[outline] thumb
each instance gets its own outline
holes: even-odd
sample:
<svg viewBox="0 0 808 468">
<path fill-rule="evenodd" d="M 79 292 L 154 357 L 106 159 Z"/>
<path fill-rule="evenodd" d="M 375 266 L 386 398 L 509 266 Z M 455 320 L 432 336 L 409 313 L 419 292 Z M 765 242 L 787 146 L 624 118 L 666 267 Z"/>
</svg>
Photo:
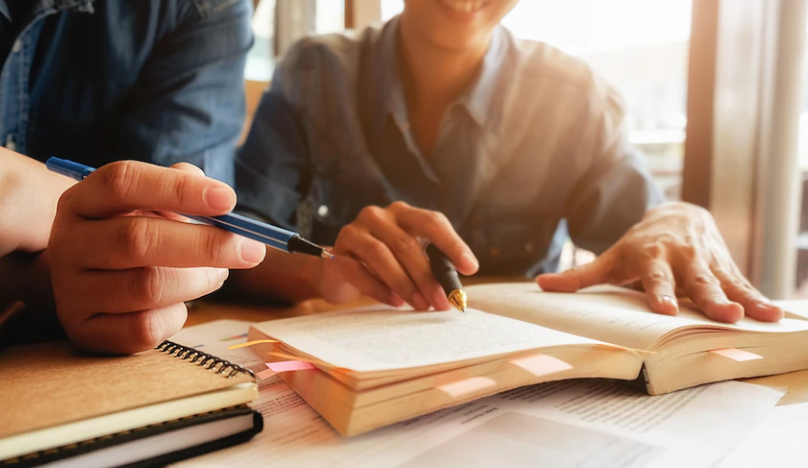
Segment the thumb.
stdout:
<svg viewBox="0 0 808 468">
<path fill-rule="evenodd" d="M 536 278 L 538 284 L 542 290 L 550 292 L 574 292 L 587 287 L 595 285 L 609 282 L 609 275 L 612 265 L 610 258 L 605 254 L 597 258 L 592 262 L 587 264 L 572 268 L 561 273 L 546 274 L 540 275 Z"/>
</svg>

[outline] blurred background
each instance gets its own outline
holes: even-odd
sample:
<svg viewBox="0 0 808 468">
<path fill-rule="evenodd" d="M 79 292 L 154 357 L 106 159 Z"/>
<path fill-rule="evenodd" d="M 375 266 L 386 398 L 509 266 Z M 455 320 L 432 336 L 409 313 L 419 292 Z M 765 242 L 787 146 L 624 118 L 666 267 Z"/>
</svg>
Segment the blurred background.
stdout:
<svg viewBox="0 0 808 468">
<path fill-rule="evenodd" d="M 763 292 L 774 298 L 808 297 L 808 92 L 808 71 L 805 60 L 807 0 L 522 0 L 502 22 L 519 37 L 546 42 L 585 60 L 620 91 L 628 104 L 630 140 L 644 153 L 649 169 L 669 199 L 689 201 L 711 210 L 738 265 Z M 249 112 L 253 111 L 272 74 L 274 63 L 294 41 L 304 36 L 356 30 L 391 19 L 403 9 L 403 0 L 256 0 L 253 27 L 256 38 L 246 70 Z M 592 257 L 570 245 L 564 259 L 567 265 L 587 261 Z"/>
</svg>

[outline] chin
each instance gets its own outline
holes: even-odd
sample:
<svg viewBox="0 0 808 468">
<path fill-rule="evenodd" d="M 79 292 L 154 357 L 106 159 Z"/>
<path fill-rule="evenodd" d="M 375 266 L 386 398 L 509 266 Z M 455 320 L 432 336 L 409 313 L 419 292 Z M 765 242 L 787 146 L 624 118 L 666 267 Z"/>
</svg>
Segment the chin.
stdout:
<svg viewBox="0 0 808 468">
<path fill-rule="evenodd" d="M 430 42 L 437 47 L 444 50 L 460 52 L 477 47 L 480 43 L 488 38 L 493 29 L 507 12 L 516 4 L 518 0 L 407 0 L 404 14 L 412 19 L 412 24 L 417 26 Z"/>
</svg>

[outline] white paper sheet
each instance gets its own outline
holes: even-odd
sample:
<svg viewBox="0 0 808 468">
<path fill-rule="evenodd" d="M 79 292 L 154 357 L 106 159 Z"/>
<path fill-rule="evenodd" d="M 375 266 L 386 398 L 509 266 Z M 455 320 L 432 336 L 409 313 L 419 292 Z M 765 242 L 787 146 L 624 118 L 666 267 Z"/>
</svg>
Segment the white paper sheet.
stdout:
<svg viewBox="0 0 808 468">
<path fill-rule="evenodd" d="M 272 378 L 261 383 L 258 400 L 252 405 L 264 415 L 265 430 L 248 443 L 177 464 L 181 467 L 223 466 L 245 468 L 300 466 L 305 467 L 445 467 L 522 466 L 641 467 L 711 467 L 728 453 L 755 428 L 782 396 L 782 390 L 736 382 L 725 382 L 652 398 L 627 388 L 625 384 L 599 380 L 564 381 L 522 388 L 434 413 L 350 439 L 343 439 L 280 379 Z M 213 354 L 224 339 L 247 331 L 244 322 L 220 321 L 184 330 L 172 339 L 185 344 L 204 344 Z M 211 336 L 216 343 L 205 342 Z"/>
<path fill-rule="evenodd" d="M 806 439 L 808 435 L 808 403 L 780 406 L 773 409 L 756 429 L 739 445 L 737 449 L 722 461 L 717 468 L 752 468 L 767 467 L 790 468 L 803 468 L 808 466 L 808 451 L 806 451 Z"/>
<path fill-rule="evenodd" d="M 595 341 L 507 318 L 481 312 L 470 308 L 464 313 L 455 311 L 421 312 L 378 306 L 366 308 L 345 310 L 260 323 L 257 328 L 269 336 L 331 365 L 360 372 L 367 372 L 429 366 L 531 349 L 578 344 L 595 344 Z M 396 343 L 395 347 L 385 346 L 392 342 Z"/>
</svg>

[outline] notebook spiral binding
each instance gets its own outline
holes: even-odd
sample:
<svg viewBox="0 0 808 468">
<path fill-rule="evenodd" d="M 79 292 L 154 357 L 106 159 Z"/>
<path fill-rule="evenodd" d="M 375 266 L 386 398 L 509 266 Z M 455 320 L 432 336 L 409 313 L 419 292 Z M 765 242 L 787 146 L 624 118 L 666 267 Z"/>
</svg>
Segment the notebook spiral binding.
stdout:
<svg viewBox="0 0 808 468">
<path fill-rule="evenodd" d="M 216 374 L 223 374 L 227 373 L 226 377 L 230 378 L 240 373 L 245 373 L 250 375 L 255 379 L 255 373 L 251 370 L 212 355 L 166 340 L 155 348 L 160 351 L 180 358 L 184 360 L 190 360 L 191 363 L 210 370 L 216 370 Z"/>
</svg>

